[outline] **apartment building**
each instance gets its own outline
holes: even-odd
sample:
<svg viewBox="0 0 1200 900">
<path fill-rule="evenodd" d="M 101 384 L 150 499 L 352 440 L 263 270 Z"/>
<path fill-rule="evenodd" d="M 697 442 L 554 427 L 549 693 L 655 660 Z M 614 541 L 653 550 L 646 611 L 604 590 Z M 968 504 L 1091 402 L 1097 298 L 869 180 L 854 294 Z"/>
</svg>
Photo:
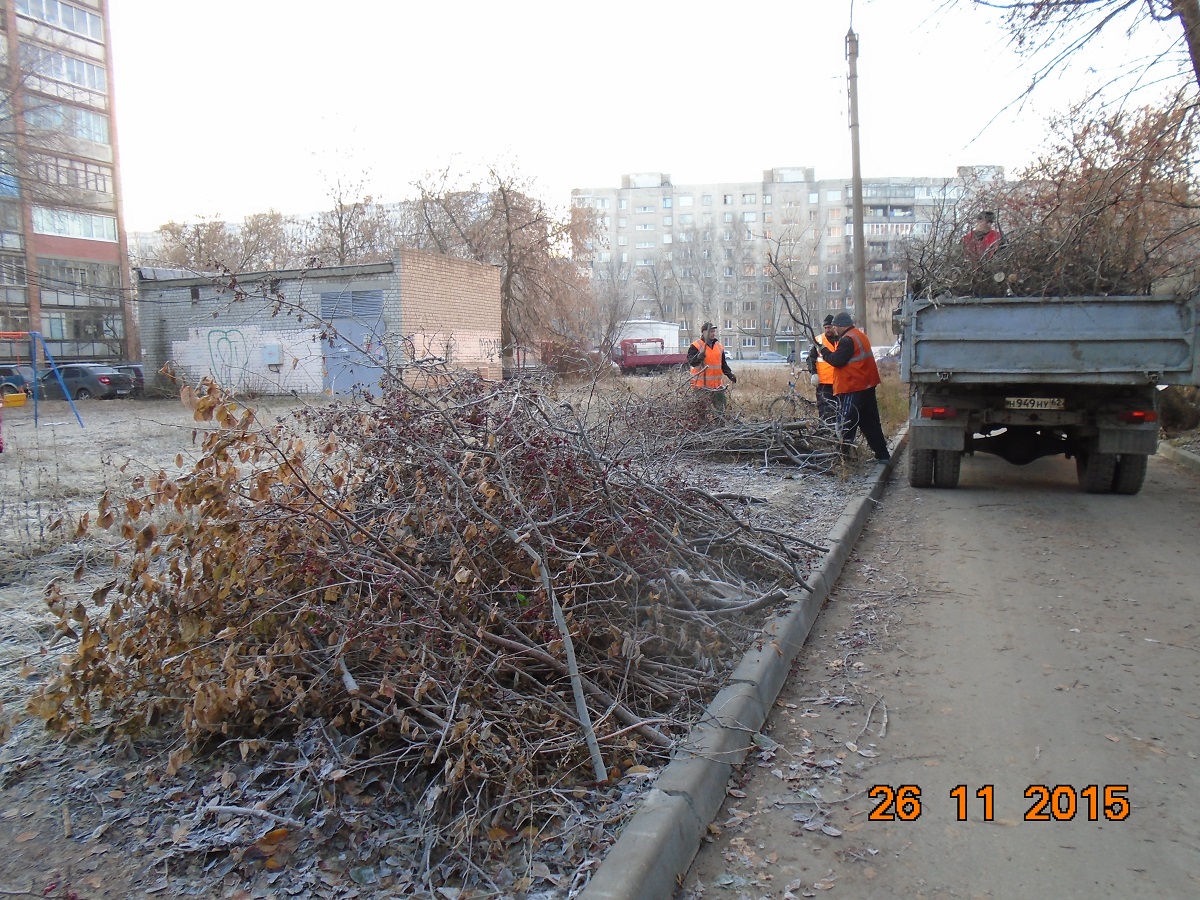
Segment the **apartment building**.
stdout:
<svg viewBox="0 0 1200 900">
<path fill-rule="evenodd" d="M 766 170 L 759 181 L 676 185 L 666 173 L 624 174 L 619 187 L 582 188 L 571 191 L 574 207 L 593 209 L 598 233 L 587 250 L 594 279 L 611 282 L 611 289 L 626 300 L 626 315 L 679 322 L 685 333 L 695 335 L 705 319 L 718 323 L 731 356 L 754 358 L 767 349 L 787 354 L 795 346 L 797 330 L 780 295 L 788 289 L 811 321 L 853 306 L 853 197 L 849 178 L 819 180 L 813 167 L 791 167 Z M 868 282 L 904 280 L 899 258 L 903 239 L 927 232 L 944 203 L 957 201 L 974 170 L 964 168 L 951 178 L 887 178 L 864 180 L 864 225 Z M 784 288 L 776 269 L 787 274 L 788 287 Z"/>
<path fill-rule="evenodd" d="M 125 233 L 121 213 L 119 166 L 113 110 L 111 53 L 106 0 L 13 0 L 4 4 L 0 24 L 6 74 L 0 126 L 0 331 L 40 331 L 55 360 L 88 359 L 115 361 L 137 357 L 138 352 Z M 29 350 L 23 342 L 0 339 L 0 359 L 23 358 Z"/>
</svg>

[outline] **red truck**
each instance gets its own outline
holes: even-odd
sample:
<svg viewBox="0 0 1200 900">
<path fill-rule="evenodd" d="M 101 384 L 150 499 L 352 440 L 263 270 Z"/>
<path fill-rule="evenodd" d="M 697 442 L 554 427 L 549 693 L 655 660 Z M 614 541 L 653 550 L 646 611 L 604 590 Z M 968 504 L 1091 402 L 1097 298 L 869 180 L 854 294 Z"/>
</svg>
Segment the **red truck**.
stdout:
<svg viewBox="0 0 1200 900">
<path fill-rule="evenodd" d="M 679 368 L 687 364 L 687 352 L 667 352 L 664 340 L 660 338 L 635 338 L 620 341 L 618 350 L 614 350 L 613 359 L 619 366 L 623 374 L 643 373 L 647 375 Z"/>
</svg>

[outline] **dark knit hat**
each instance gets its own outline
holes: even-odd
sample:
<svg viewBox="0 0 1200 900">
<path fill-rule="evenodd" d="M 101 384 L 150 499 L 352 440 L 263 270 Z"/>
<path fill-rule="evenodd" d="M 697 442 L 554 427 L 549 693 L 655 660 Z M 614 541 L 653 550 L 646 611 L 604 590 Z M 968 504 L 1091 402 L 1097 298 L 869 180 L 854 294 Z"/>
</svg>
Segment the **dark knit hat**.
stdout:
<svg viewBox="0 0 1200 900">
<path fill-rule="evenodd" d="M 837 314 L 833 319 L 832 324 L 836 327 L 849 327 L 854 325 L 853 320 L 851 316 L 848 312 L 842 311 Z"/>
<path fill-rule="evenodd" d="M 823 326 L 831 326 L 834 322 L 834 315 L 827 315 L 823 321 Z"/>
</svg>

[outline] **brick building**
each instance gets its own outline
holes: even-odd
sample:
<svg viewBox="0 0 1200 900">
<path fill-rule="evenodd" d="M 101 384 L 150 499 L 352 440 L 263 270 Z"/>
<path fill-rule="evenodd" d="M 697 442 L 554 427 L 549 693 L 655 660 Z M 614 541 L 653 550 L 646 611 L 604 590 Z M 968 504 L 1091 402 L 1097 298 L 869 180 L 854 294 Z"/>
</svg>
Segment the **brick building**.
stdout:
<svg viewBox="0 0 1200 900">
<path fill-rule="evenodd" d="M 121 211 L 119 163 L 113 111 L 111 52 L 106 1 L 100 0 L 15 0 L 0 7 L 0 23 L 7 78 L 0 90 L 0 331 L 41 331 L 51 352 L 58 360 L 87 359 L 124 360 L 137 353 L 136 325 L 128 301 L 131 283 Z M 25 352 L 24 344 L 0 341 L 0 359 L 15 359 Z"/>
<path fill-rule="evenodd" d="M 401 365 L 412 358 L 436 357 L 491 378 L 500 378 L 500 274 L 495 267 L 416 251 L 398 249 L 389 263 L 242 274 L 233 279 L 187 275 L 174 270 L 144 268 L 137 271 L 142 345 L 148 376 L 169 363 L 188 384 L 210 375 L 229 390 L 265 393 L 349 393 L 355 386 L 377 384 L 382 364 Z"/>
</svg>

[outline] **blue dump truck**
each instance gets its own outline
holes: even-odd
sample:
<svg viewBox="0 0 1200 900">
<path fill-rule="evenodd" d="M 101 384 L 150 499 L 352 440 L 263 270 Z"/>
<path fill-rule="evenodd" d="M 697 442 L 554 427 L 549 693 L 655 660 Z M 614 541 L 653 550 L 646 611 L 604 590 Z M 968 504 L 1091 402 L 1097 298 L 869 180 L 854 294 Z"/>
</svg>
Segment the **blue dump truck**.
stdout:
<svg viewBox="0 0 1200 900">
<path fill-rule="evenodd" d="M 1045 456 L 1064 455 L 1075 460 L 1080 487 L 1090 493 L 1136 494 L 1142 486 L 1148 457 L 1157 450 L 1159 385 L 1196 385 L 1198 365 L 1197 299 L 1147 296 L 1046 298 L 957 298 L 938 300 L 909 296 L 895 314 L 892 329 L 901 335 L 900 375 L 910 388 L 909 479 L 913 487 L 956 487 L 963 454 L 991 453 L 1019 466 Z"/>
</svg>

